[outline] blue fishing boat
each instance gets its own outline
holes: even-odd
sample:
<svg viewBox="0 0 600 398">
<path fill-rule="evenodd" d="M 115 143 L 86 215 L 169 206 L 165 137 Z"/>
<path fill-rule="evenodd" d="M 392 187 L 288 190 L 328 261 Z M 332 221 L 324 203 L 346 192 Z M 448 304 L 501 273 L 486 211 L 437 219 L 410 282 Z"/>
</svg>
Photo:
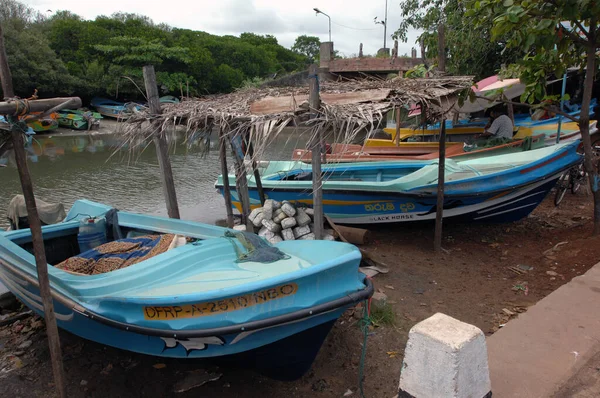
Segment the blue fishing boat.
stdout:
<svg viewBox="0 0 600 398">
<path fill-rule="evenodd" d="M 125 103 L 109 99 L 96 97 L 91 100 L 90 105 L 94 108 L 103 116 L 125 120 L 129 118 L 132 114 L 134 112 L 141 109 L 141 105 L 134 103 Z"/>
<path fill-rule="evenodd" d="M 372 283 L 357 271 L 361 257 L 357 248 L 346 243 L 321 241 L 287 241 L 272 245 L 255 235 L 204 224 L 113 210 L 108 206 L 80 199 L 72 207 L 63 222 L 43 227 L 51 288 L 58 326 L 74 334 L 96 342 L 148 355 L 177 358 L 200 358 L 217 357 L 241 362 L 273 378 L 292 379 L 300 377 L 310 366 L 334 322 L 348 308 L 369 298 L 373 291 Z M 30 230 L 26 229 L 0 233 L 0 279 L 26 306 L 43 316 Z"/>
<path fill-rule="evenodd" d="M 580 140 L 523 152 L 465 160 L 446 159 L 445 175 L 444 218 L 464 222 L 506 222 L 519 220 L 529 214 L 544 198 L 564 171 L 582 161 L 582 156 L 577 151 Z M 405 160 L 400 161 L 326 164 L 322 167 L 323 185 L 323 203 L 325 213 L 338 223 L 361 224 L 422 221 L 435 219 L 437 202 L 438 160 L 421 161 Z M 312 205 L 312 165 L 301 162 L 287 162 L 271 161 L 261 170 L 263 190 L 268 198 Z M 260 203 L 254 176 L 248 175 L 251 206 L 258 207 Z M 228 175 L 233 205 L 240 210 L 241 206 L 236 189 L 235 176 Z M 216 186 L 223 195 L 222 175 L 217 180 Z"/>
</svg>

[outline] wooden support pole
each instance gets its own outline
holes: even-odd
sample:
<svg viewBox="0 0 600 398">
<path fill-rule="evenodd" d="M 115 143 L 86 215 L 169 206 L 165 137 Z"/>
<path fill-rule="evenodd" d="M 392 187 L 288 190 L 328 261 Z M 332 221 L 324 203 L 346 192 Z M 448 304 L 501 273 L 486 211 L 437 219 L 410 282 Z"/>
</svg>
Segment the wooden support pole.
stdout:
<svg viewBox="0 0 600 398">
<path fill-rule="evenodd" d="M 314 220 L 314 233 L 317 240 L 322 239 L 324 226 L 323 198 L 323 194 L 322 190 L 323 180 L 321 169 L 321 160 L 322 162 L 321 152 L 322 146 L 320 134 L 314 137 L 311 143 L 311 155 L 313 198 Z M 315 118 L 320 108 L 319 80 L 318 82 L 317 66 L 313 63 L 309 68 L 309 106 L 311 113 L 311 118 Z"/>
<path fill-rule="evenodd" d="M 159 131 L 159 126 L 153 123 L 151 128 L 156 129 L 153 140 L 156 147 L 159 166 L 161 172 L 163 189 L 169 218 L 180 218 L 173 175 L 168 152 L 168 147 L 165 138 Z M 143 66 L 143 73 L 147 97 L 151 114 L 161 114 L 161 108 L 158 93 L 155 71 L 153 65 Z"/>
<path fill-rule="evenodd" d="M 58 397 L 63 398 L 67 397 L 64 379 L 64 371 L 58 329 L 52 299 L 44 244 L 40 221 L 35 200 L 32 183 L 24 147 L 23 134 L 16 124 L 11 129 L 11 135 L 16 162 L 22 189 L 25 199 L 32 240 L 40 293 L 43 305 L 46 328 L 55 385 Z M 8 65 L 4 43 L 2 27 L 0 25 L 0 75 L 4 97 L 14 97 L 11 74 Z M 12 116 L 8 116 L 8 121 L 13 122 Z"/>
<path fill-rule="evenodd" d="M 242 137 L 239 135 L 235 135 L 232 139 L 231 143 L 234 156 L 236 173 L 236 188 L 239 200 L 241 204 L 242 212 L 242 221 L 247 227 L 247 231 L 253 231 L 253 225 L 248 216 L 250 215 L 251 210 L 248 186 L 247 173 L 244 163 L 244 157 L 241 146 L 242 146 Z"/>
<path fill-rule="evenodd" d="M 254 157 L 254 151 L 253 144 L 251 141 L 250 136 L 251 135 L 247 134 L 246 141 L 246 146 L 247 152 L 251 159 L 253 171 L 254 176 L 261 205 L 264 205 L 266 199 L 263 188 L 260 173 L 258 169 L 256 160 Z"/>
<path fill-rule="evenodd" d="M 400 142 L 400 135 L 401 115 L 401 109 L 399 106 L 396 110 L 396 120 L 395 139 L 396 146 L 398 147 Z"/>
<path fill-rule="evenodd" d="M 221 172 L 223 180 L 223 194 L 225 201 L 226 210 L 227 218 L 227 224 L 228 228 L 233 228 L 234 224 L 231 194 L 228 175 L 227 156 L 227 143 L 225 133 L 221 127 L 219 130 L 219 154 L 221 166 Z"/>
<path fill-rule="evenodd" d="M 26 105 L 28 108 L 29 112 L 48 112 L 50 110 L 55 111 L 65 107 L 78 108 L 82 105 L 81 99 L 77 97 L 66 97 L 64 98 L 41 99 L 35 100 L 27 100 Z M 23 110 L 24 99 L 23 101 L 0 102 L 0 114 L 5 115 L 15 115 Z M 6 88 L 3 88 L 3 93 L 6 93 Z M 60 108 L 52 109 L 57 107 L 61 106 Z M 14 97 L 14 91 L 13 93 L 12 97 Z"/>
<path fill-rule="evenodd" d="M 443 209 L 444 207 L 444 193 L 445 171 L 445 158 L 446 134 L 445 119 L 441 119 L 441 125 L 439 147 L 438 181 L 437 194 L 436 221 L 435 225 L 434 246 L 434 251 L 438 253 L 441 249 L 442 239 Z"/>
<path fill-rule="evenodd" d="M 515 120 L 514 117 L 514 108 L 512 103 L 507 103 L 507 111 L 508 115 L 512 122 L 514 127 Z M 505 98 L 508 102 L 508 98 L 504 97 Z"/>
</svg>

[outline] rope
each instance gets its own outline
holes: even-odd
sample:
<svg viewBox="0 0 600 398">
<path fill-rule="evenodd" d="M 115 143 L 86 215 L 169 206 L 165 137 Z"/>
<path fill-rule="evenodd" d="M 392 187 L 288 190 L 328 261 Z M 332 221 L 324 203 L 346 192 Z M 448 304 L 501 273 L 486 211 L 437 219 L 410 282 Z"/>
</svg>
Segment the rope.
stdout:
<svg viewBox="0 0 600 398">
<path fill-rule="evenodd" d="M 364 375 L 364 368 L 366 356 L 367 344 L 369 329 L 370 324 L 371 325 L 370 313 L 371 301 L 370 297 L 364 306 L 363 317 L 360 322 L 360 326 L 364 334 L 363 344 L 362 349 L 359 367 L 359 386 L 360 394 L 361 398 L 365 398 L 363 383 Z"/>
</svg>

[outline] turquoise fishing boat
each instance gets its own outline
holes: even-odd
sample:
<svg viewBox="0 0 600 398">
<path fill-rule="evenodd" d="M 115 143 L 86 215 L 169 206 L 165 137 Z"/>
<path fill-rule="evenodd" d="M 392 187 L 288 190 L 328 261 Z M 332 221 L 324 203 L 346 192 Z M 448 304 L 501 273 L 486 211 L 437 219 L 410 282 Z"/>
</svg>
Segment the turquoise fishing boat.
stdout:
<svg viewBox="0 0 600 398">
<path fill-rule="evenodd" d="M 79 130 L 89 130 L 94 127 L 98 127 L 101 119 L 103 118 L 101 114 L 96 112 L 81 110 L 64 109 L 57 112 L 59 117 L 57 119 L 59 126 Z"/>
<path fill-rule="evenodd" d="M 582 156 L 577 151 L 580 140 L 547 147 L 516 153 L 464 160 L 446 159 L 444 194 L 444 218 L 464 222 L 506 222 L 518 220 L 528 215 L 544 198 L 564 171 L 582 161 Z M 326 164 L 322 165 L 324 212 L 336 222 L 347 224 L 361 224 L 422 221 L 435 219 L 437 202 L 438 160 L 404 160 L 399 161 Z M 279 201 L 286 200 L 312 206 L 312 165 L 301 162 L 270 161 L 261 171 L 261 181 L 266 197 Z M 248 175 L 251 206 L 258 207 L 260 203 L 254 176 Z M 240 210 L 241 206 L 237 192 L 234 175 L 228 175 L 233 205 Z M 223 195 L 223 177 L 219 176 L 215 185 Z"/>
<path fill-rule="evenodd" d="M 178 358 L 222 358 L 250 366 L 268 376 L 279 379 L 295 379 L 307 371 L 336 319 L 348 308 L 369 298 L 374 286 L 358 270 L 361 257 L 358 248 L 345 243 L 325 241 L 287 241 L 272 245 L 255 235 L 204 224 L 113 210 L 108 206 L 84 200 L 75 201 L 63 222 L 42 227 L 48 262 L 50 284 L 58 326 L 85 339 L 131 351 L 156 356 Z M 0 280 L 28 307 L 43 316 L 30 229 L 0 232 Z"/>
<path fill-rule="evenodd" d="M 134 112 L 141 109 L 141 105 L 133 103 L 125 103 L 116 101 L 109 99 L 96 97 L 91 100 L 90 105 L 94 108 L 103 116 L 125 120 L 129 118 L 132 114 Z"/>
</svg>

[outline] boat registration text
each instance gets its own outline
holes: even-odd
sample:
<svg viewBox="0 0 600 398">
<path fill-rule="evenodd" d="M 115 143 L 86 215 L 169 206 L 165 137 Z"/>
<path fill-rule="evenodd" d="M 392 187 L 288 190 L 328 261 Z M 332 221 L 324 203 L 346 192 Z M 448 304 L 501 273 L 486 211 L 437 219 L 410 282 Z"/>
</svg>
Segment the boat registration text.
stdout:
<svg viewBox="0 0 600 398">
<path fill-rule="evenodd" d="M 289 283 L 268 289 L 222 300 L 177 306 L 147 306 L 143 307 L 145 320 L 166 320 L 190 318 L 212 315 L 219 313 L 229 312 L 250 307 L 267 302 L 294 295 L 296 294 L 298 287 L 296 283 Z"/>
</svg>

